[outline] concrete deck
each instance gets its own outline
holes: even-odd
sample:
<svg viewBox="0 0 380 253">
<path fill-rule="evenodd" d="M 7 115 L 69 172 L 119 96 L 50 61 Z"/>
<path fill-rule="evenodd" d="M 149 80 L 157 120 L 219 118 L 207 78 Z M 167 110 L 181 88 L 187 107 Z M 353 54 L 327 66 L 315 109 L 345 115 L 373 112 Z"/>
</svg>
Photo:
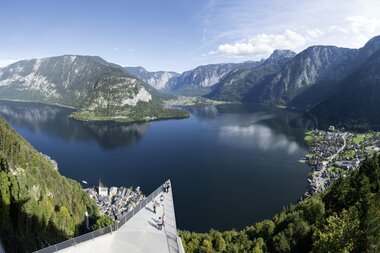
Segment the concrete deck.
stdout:
<svg viewBox="0 0 380 253">
<path fill-rule="evenodd" d="M 63 253 L 91 253 L 104 252 L 114 253 L 118 252 L 139 253 L 145 253 L 149 252 L 160 253 L 171 253 L 184 252 L 180 250 L 177 241 L 178 236 L 176 227 L 173 198 L 172 193 L 170 188 L 169 193 L 161 193 L 155 199 L 159 204 L 161 194 L 164 196 L 164 205 L 156 208 L 156 214 L 153 213 L 153 201 L 150 202 L 115 232 L 101 236 L 89 241 L 84 242 L 72 247 L 59 251 Z M 164 214 L 165 227 L 161 230 L 157 230 L 157 220 Z"/>
</svg>

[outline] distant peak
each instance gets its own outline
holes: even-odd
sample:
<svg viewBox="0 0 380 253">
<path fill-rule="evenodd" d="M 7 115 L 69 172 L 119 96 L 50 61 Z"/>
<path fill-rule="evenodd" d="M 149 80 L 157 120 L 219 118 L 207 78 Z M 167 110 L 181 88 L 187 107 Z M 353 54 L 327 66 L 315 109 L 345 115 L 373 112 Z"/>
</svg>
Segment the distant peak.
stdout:
<svg viewBox="0 0 380 253">
<path fill-rule="evenodd" d="M 366 44 L 377 42 L 379 42 L 380 40 L 380 35 L 378 35 L 374 37 L 369 40 Z"/>
<path fill-rule="evenodd" d="M 371 48 L 375 50 L 378 50 L 376 49 L 380 48 L 380 35 L 379 35 L 377 36 L 376 36 L 372 38 L 365 44 L 363 48 Z"/>
<path fill-rule="evenodd" d="M 147 72 L 147 71 L 144 67 L 140 66 L 133 67 L 135 68 L 135 69 L 141 72 Z"/>
<path fill-rule="evenodd" d="M 275 49 L 269 58 L 270 59 L 275 59 L 275 60 L 283 58 L 290 58 L 295 56 L 297 54 L 293 51 L 289 50 L 282 50 L 276 49 L 276 51 Z"/>
</svg>

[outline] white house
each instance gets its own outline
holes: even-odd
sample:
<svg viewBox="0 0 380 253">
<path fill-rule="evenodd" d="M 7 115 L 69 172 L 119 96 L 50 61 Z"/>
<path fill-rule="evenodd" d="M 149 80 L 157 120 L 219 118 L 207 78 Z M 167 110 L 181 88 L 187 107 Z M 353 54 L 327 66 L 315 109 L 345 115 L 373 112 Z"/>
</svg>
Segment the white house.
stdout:
<svg viewBox="0 0 380 253">
<path fill-rule="evenodd" d="M 116 195 L 118 190 L 118 188 L 116 187 L 111 187 L 109 190 L 109 197 L 112 197 Z"/>
</svg>

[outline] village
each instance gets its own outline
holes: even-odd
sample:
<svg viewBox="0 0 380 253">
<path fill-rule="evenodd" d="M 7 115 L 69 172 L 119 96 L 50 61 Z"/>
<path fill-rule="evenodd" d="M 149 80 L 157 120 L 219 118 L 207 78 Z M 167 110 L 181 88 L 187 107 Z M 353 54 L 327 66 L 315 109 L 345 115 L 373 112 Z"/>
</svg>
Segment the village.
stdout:
<svg viewBox="0 0 380 253">
<path fill-rule="evenodd" d="M 137 204 L 145 198 L 145 197 L 138 186 L 133 191 L 133 188 L 119 187 L 111 187 L 109 188 L 105 186 L 99 181 L 99 185 L 92 188 L 85 189 L 85 191 L 89 196 L 95 200 L 98 206 L 101 213 L 110 217 L 115 220 L 120 220 L 123 214 L 128 212 L 132 210 Z"/>
<path fill-rule="evenodd" d="M 308 179 L 309 185 L 309 189 L 305 194 L 306 197 L 314 193 L 323 191 L 327 187 L 332 184 L 333 181 L 342 176 L 346 176 L 347 173 L 358 168 L 366 156 L 372 155 L 380 151 L 380 132 L 370 132 L 363 134 L 358 134 L 335 129 L 335 126 L 330 126 L 328 131 L 314 130 L 306 132 L 305 141 L 307 141 L 309 145 L 309 152 L 305 160 L 311 169 L 310 175 Z"/>
</svg>

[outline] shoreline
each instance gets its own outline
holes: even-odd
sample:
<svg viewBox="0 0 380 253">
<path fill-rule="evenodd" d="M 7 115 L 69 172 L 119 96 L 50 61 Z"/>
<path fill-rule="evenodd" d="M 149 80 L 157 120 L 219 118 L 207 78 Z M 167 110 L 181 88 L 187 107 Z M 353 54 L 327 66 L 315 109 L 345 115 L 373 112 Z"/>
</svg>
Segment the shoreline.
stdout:
<svg viewBox="0 0 380 253">
<path fill-rule="evenodd" d="M 68 117 L 74 120 L 84 122 L 106 122 L 129 123 L 140 123 L 156 121 L 167 120 L 173 119 L 174 120 L 186 119 L 191 117 L 190 113 L 184 110 L 184 114 L 181 118 L 181 116 L 166 117 L 158 118 L 143 119 L 135 120 L 128 120 L 128 117 L 108 116 L 110 117 L 95 117 L 87 119 L 82 119 L 73 115 L 77 112 L 79 112 L 77 108 L 72 106 L 65 105 L 57 103 L 53 103 L 41 101 L 24 100 L 20 99 L 14 99 L 0 98 L 0 101 L 11 102 L 36 104 L 52 106 L 56 106 L 59 107 L 74 110 L 66 117 Z"/>
<path fill-rule="evenodd" d="M 234 104 L 241 104 L 241 102 L 237 102 L 223 101 L 213 100 L 201 97 L 200 97 L 180 96 L 178 98 L 165 100 L 162 102 L 167 106 L 184 106 L 182 107 L 191 106 L 210 106 L 215 105 Z"/>
<path fill-rule="evenodd" d="M 16 102 L 23 103 L 32 103 L 46 105 L 55 106 L 69 109 L 76 110 L 77 110 L 77 108 L 72 106 L 60 104 L 58 103 L 53 103 L 40 101 L 26 100 L 18 99 L 14 99 L 0 98 L 0 101 Z"/>
<path fill-rule="evenodd" d="M 134 120 L 130 120 L 129 121 L 127 117 L 96 117 L 89 119 L 81 119 L 72 114 L 68 115 L 68 117 L 74 120 L 82 122 L 108 122 L 127 123 L 144 123 L 156 121 L 172 120 L 176 120 L 187 119 L 191 117 L 189 112 L 188 115 L 189 116 L 177 117 L 155 118 L 149 119 Z"/>
</svg>

